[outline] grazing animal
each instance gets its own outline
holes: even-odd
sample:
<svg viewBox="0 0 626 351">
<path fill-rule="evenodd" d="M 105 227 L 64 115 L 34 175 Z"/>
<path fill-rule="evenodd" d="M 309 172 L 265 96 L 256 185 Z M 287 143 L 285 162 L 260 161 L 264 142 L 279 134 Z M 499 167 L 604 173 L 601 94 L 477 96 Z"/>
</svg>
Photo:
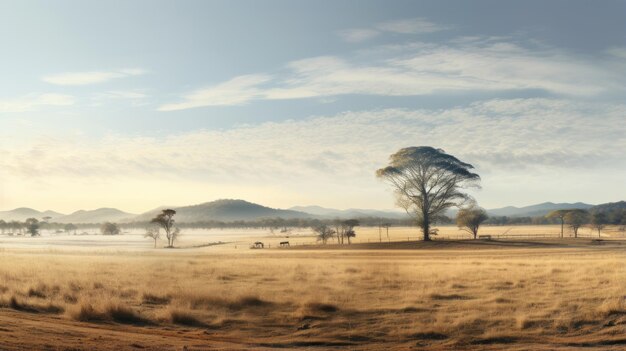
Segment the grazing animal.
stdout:
<svg viewBox="0 0 626 351">
<path fill-rule="evenodd" d="M 289 241 L 282 241 L 281 243 L 280 241 L 280 246 L 283 247 L 288 247 L 290 246 Z"/>
<path fill-rule="evenodd" d="M 261 249 L 265 247 L 264 246 L 263 242 L 258 241 L 256 242 L 255 242 L 251 248 Z"/>
</svg>

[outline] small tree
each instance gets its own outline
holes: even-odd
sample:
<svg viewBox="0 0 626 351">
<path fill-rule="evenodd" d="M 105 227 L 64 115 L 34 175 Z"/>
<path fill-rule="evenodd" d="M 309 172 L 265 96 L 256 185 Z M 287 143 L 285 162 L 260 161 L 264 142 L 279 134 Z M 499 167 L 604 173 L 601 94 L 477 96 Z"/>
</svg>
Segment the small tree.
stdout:
<svg viewBox="0 0 626 351">
<path fill-rule="evenodd" d="M 154 240 L 154 248 L 156 248 L 158 238 L 159 240 L 161 236 L 160 228 L 158 227 L 148 227 L 144 236 L 146 238 L 152 238 L 150 239 Z"/>
<path fill-rule="evenodd" d="M 120 234 L 120 227 L 115 223 L 109 222 L 105 222 L 100 226 L 100 230 L 103 235 L 116 235 Z"/>
<path fill-rule="evenodd" d="M 317 241 L 322 241 L 323 244 L 327 244 L 327 241 L 331 238 L 336 234 L 335 230 L 334 230 L 325 224 L 320 224 L 313 227 L 312 226 L 312 230 L 317 234 Z"/>
<path fill-rule="evenodd" d="M 570 226 L 574 233 L 574 237 L 577 238 L 579 228 L 585 224 L 588 220 L 588 212 L 584 210 L 580 209 L 576 209 L 572 210 L 568 210 L 564 217 L 564 221 Z"/>
<path fill-rule="evenodd" d="M 606 213 L 597 211 L 592 213 L 591 218 L 591 224 L 592 228 L 597 230 L 598 232 L 598 237 L 601 237 L 601 232 L 605 227 L 607 223 L 607 218 Z"/>
<path fill-rule="evenodd" d="M 478 238 L 477 237 L 478 231 L 481 224 L 489 218 L 485 210 L 479 207 L 472 205 L 472 206 L 465 208 L 460 209 L 457 214 L 456 221 L 458 227 L 472 234 L 474 239 Z"/>
<path fill-rule="evenodd" d="M 386 222 L 381 224 L 382 228 L 385 228 L 386 230 L 386 236 L 388 240 L 388 242 L 390 241 L 389 232 L 389 228 L 393 225 L 390 223 Z"/>
<path fill-rule="evenodd" d="M 334 228 L 334 235 L 336 236 L 338 245 L 339 244 L 343 244 L 344 242 L 345 233 L 345 229 L 343 225 L 343 221 L 339 219 L 336 219 L 332 221 Z"/>
<path fill-rule="evenodd" d="M 168 242 L 167 248 L 171 248 L 174 247 L 174 243 L 180 234 L 180 230 L 178 228 L 174 227 L 175 221 L 173 217 L 176 213 L 176 211 L 172 209 L 164 209 L 161 213 L 151 220 L 151 223 L 154 223 L 164 229 L 166 238 Z"/>
<path fill-rule="evenodd" d="M 354 227 L 359 226 L 359 221 L 355 219 L 348 219 L 350 220 L 345 220 L 341 222 L 342 231 L 343 235 L 347 238 L 348 242 L 348 244 L 351 244 L 351 238 L 352 238 L 356 236 L 356 231 L 355 233 Z"/>
<path fill-rule="evenodd" d="M 29 218 L 25 221 L 24 225 L 27 233 L 34 237 L 39 235 L 40 222 L 35 218 Z"/>
<path fill-rule="evenodd" d="M 77 226 L 71 223 L 67 223 L 69 224 L 65 224 L 64 227 L 65 232 L 68 233 L 72 231 L 74 232 L 74 236 L 76 234 Z"/>
<path fill-rule="evenodd" d="M 561 226 L 561 228 L 560 237 L 563 238 L 564 236 L 564 231 L 565 217 L 567 213 L 570 210 L 554 210 L 547 214 L 546 217 L 551 219 L 554 218 L 558 218 L 560 222 Z"/>
</svg>

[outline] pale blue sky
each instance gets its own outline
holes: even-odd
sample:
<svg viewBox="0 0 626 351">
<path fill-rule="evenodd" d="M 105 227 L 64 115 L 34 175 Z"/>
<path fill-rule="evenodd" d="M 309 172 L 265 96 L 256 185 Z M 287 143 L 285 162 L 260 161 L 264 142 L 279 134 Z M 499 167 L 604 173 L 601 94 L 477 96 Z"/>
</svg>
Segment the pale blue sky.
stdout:
<svg viewBox="0 0 626 351">
<path fill-rule="evenodd" d="M 313 204 L 331 207 L 393 208 L 393 201 L 386 185 L 374 180 L 373 173 L 398 147 L 432 144 L 475 164 L 483 176 L 483 190 L 473 193 L 483 206 L 522 205 L 546 201 L 584 201 L 594 203 L 626 199 L 624 141 L 626 74 L 626 2 L 622 1 L 331 1 L 0 1 L 0 138 L 0 209 L 22 206 L 67 210 L 108 206 L 139 212 L 162 204 L 187 204 L 234 196 L 278 207 Z M 169 189 L 155 195 L 154 186 Z"/>
</svg>

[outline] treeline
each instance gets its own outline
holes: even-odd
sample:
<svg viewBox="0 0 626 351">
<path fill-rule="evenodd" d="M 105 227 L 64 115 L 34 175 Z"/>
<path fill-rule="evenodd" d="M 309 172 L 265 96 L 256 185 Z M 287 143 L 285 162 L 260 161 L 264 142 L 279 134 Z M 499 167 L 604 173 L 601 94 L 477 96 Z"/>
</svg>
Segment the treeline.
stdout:
<svg viewBox="0 0 626 351">
<path fill-rule="evenodd" d="M 302 218 L 287 219 L 281 218 L 263 218 L 255 220 L 221 221 L 212 220 L 187 223 L 176 223 L 180 229 L 266 229 L 274 232 L 287 231 L 288 228 L 314 228 L 323 225 L 332 226 L 341 221 L 340 219 L 324 219 Z M 102 223 L 58 223 L 30 218 L 25 221 L 8 221 L 0 220 L 0 234 L 28 234 L 33 235 L 33 231 L 45 230 L 49 232 L 77 234 L 89 229 L 101 228 Z M 533 217 L 491 216 L 483 223 L 489 225 L 537 225 L 560 224 L 560 219 L 556 217 L 539 216 Z M 602 213 L 603 221 L 606 225 L 626 225 L 626 208 L 618 207 L 612 207 L 599 210 L 584 211 L 587 215 L 589 222 L 595 214 Z M 408 217 L 401 219 L 395 218 L 361 217 L 356 219 L 363 226 L 375 227 L 384 226 L 416 226 L 414 219 Z M 146 221 L 144 222 L 122 223 L 117 224 L 122 230 L 143 229 L 150 227 L 151 223 Z M 445 216 L 437 218 L 436 224 L 443 225 L 455 225 L 455 220 Z"/>
<path fill-rule="evenodd" d="M 208 221 L 188 222 L 176 223 L 182 229 L 225 229 L 229 228 L 242 229 L 267 229 L 273 231 L 278 231 L 289 228 L 310 228 L 322 225 L 327 225 L 331 226 L 341 221 L 341 219 L 320 219 L 298 218 L 291 219 L 277 218 L 261 218 L 261 219 L 245 221 L 241 220 L 235 221 L 216 221 L 212 220 Z M 394 226 L 408 226 L 413 225 L 411 218 L 401 219 L 396 219 L 372 217 L 353 218 L 358 220 L 361 226 L 377 226 L 387 224 Z M 150 222 L 136 222 L 122 224 L 122 228 L 135 229 L 142 229 L 149 226 Z"/>
</svg>

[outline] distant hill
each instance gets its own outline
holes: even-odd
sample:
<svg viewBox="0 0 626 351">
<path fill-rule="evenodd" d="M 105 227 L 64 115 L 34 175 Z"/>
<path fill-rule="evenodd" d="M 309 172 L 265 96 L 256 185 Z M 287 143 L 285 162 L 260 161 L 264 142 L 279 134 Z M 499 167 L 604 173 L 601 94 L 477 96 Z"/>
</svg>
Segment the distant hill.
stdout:
<svg viewBox="0 0 626 351">
<path fill-rule="evenodd" d="M 47 210 L 42 212 L 31 208 L 22 207 L 7 211 L 0 211 L 0 219 L 7 221 L 23 221 L 29 218 L 35 218 L 40 220 L 44 217 L 52 217 L 52 221 L 64 215 L 54 211 Z"/>
<path fill-rule="evenodd" d="M 177 211 L 176 217 L 176 221 L 180 223 L 185 223 L 207 221 L 212 221 L 210 220 L 229 222 L 242 220 L 247 221 L 263 218 L 272 218 L 279 217 L 284 219 L 301 218 L 310 218 L 311 215 L 299 211 L 278 209 L 267 207 L 242 200 L 226 199 L 222 199 L 214 201 L 191 206 L 177 207 L 172 208 Z M 135 222 L 141 222 L 148 221 L 161 211 L 161 207 L 130 219 Z"/>
<path fill-rule="evenodd" d="M 300 218 L 339 219 L 375 217 L 376 218 L 404 219 L 408 216 L 402 211 L 386 211 L 367 209 L 349 209 L 343 210 L 313 206 L 295 206 L 288 209 L 278 209 L 268 207 L 242 200 L 222 199 L 191 206 L 162 206 L 138 215 L 129 213 L 113 208 L 102 208 L 88 211 L 82 210 L 66 215 L 50 210 L 41 212 L 31 208 L 18 208 L 8 211 L 0 211 L 0 219 L 7 221 L 23 221 L 29 218 L 36 218 L 40 220 L 44 217 L 52 217 L 51 221 L 61 223 L 89 223 L 116 222 L 124 223 L 133 222 L 148 222 L 164 208 L 172 208 L 177 211 L 176 220 L 180 223 L 200 222 L 213 220 L 227 222 L 256 220 L 262 218 L 274 218 L 278 217 L 286 219 Z M 525 217 L 532 217 L 543 216 L 553 210 L 564 209 L 585 209 L 593 211 L 610 211 L 618 209 L 626 209 L 626 201 L 602 204 L 596 206 L 580 202 L 574 203 L 555 203 L 549 202 L 523 207 L 510 206 L 486 210 L 490 216 Z M 446 213 L 448 217 L 454 218 L 458 209 L 452 209 Z"/>
<path fill-rule="evenodd" d="M 544 203 L 522 207 L 509 206 L 501 208 L 487 210 L 487 213 L 491 216 L 525 217 L 532 217 L 543 216 L 550 212 L 550 211 L 564 209 L 589 209 L 593 207 L 593 205 L 580 202 L 574 203 L 558 203 L 546 202 Z"/>
<path fill-rule="evenodd" d="M 403 219 L 407 217 L 406 212 L 396 211 L 386 211 L 366 209 L 351 209 L 341 210 L 321 207 L 319 206 L 295 206 L 288 209 L 306 213 L 319 217 L 328 219 L 333 218 L 347 219 L 354 218 L 378 217 L 383 218 Z"/>
<path fill-rule="evenodd" d="M 619 202 L 600 204 L 592 207 L 590 211 L 607 212 L 617 210 L 626 210 L 626 201 L 619 201 Z"/>
<path fill-rule="evenodd" d="M 135 214 L 128 213 L 114 208 L 100 208 L 93 210 L 80 210 L 68 215 L 62 216 L 54 219 L 53 222 L 64 223 L 73 223 L 77 224 L 84 223 L 118 222 L 125 219 L 130 218 L 135 216 Z"/>
</svg>

